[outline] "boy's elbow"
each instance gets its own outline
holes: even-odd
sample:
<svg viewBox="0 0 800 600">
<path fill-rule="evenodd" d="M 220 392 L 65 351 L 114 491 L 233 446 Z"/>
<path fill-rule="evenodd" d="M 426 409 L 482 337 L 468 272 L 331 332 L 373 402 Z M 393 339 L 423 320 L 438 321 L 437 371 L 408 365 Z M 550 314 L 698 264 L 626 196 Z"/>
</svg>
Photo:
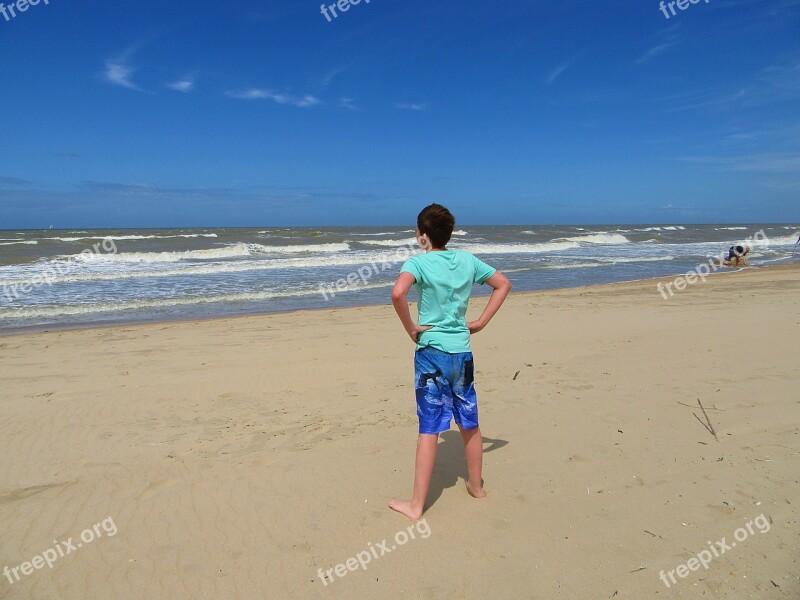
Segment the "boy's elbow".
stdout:
<svg viewBox="0 0 800 600">
<path fill-rule="evenodd" d="M 406 298 L 406 294 L 404 292 L 396 290 L 393 290 L 391 294 L 391 298 L 393 303 L 403 302 Z"/>
</svg>

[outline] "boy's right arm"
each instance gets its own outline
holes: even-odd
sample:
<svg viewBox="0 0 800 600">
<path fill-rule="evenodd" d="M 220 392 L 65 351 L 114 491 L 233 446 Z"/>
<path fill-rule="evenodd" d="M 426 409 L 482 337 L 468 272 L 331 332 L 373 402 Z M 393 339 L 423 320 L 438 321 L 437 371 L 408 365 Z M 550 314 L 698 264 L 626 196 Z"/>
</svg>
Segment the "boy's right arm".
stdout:
<svg viewBox="0 0 800 600">
<path fill-rule="evenodd" d="M 415 323 L 411 316 L 407 300 L 407 295 L 410 289 L 416 280 L 412 274 L 407 272 L 402 272 L 399 276 L 396 282 L 391 295 L 393 305 L 406 331 L 413 342 L 417 343 L 420 334 L 432 328 L 432 326 L 426 326 Z"/>
<path fill-rule="evenodd" d="M 501 307 L 508 294 L 512 288 L 511 282 L 501 273 L 497 271 L 489 278 L 484 282 L 493 288 L 493 290 L 488 303 L 480 317 L 476 320 L 468 323 L 468 327 L 471 334 L 477 333 L 486 327 L 489 322 Z"/>
</svg>

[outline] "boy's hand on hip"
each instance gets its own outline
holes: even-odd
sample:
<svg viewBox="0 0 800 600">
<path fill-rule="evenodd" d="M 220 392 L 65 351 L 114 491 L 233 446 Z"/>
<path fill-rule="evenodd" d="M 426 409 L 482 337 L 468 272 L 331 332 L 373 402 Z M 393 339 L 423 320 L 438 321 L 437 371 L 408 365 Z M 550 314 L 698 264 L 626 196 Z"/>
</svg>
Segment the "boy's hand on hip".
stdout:
<svg viewBox="0 0 800 600">
<path fill-rule="evenodd" d="M 471 335 L 479 332 L 485 328 L 485 324 L 478 320 L 468 322 L 467 326 Z"/>
<path fill-rule="evenodd" d="M 413 330 L 408 333 L 413 342 L 416 344 L 418 341 L 420 334 L 432 328 L 432 326 L 427 326 L 415 324 Z"/>
</svg>

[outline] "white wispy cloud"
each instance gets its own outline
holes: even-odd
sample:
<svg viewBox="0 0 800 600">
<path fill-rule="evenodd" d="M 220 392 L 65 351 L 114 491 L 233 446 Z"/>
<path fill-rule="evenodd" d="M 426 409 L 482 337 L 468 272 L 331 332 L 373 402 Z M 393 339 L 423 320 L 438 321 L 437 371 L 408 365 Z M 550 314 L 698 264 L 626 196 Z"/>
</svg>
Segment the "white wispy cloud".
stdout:
<svg viewBox="0 0 800 600">
<path fill-rule="evenodd" d="M 397 103 L 395 107 L 403 110 L 422 111 L 427 110 L 428 103 Z"/>
<path fill-rule="evenodd" d="M 314 106 L 320 104 L 321 100 L 312 95 L 295 96 L 288 94 L 275 92 L 267 89 L 249 88 L 249 89 L 230 91 L 226 92 L 227 96 L 234 99 L 247 100 L 252 100 L 267 99 L 283 105 L 287 105 L 304 108 Z"/>
<path fill-rule="evenodd" d="M 165 84 L 166 87 L 175 91 L 186 93 L 193 91 L 195 89 L 196 79 L 193 74 L 187 74 L 175 81 Z"/>
<path fill-rule="evenodd" d="M 796 100 L 800 94 L 800 56 L 796 56 L 786 63 L 773 65 L 766 67 L 762 74 L 762 78 L 761 92 L 758 98 L 763 101 L 787 101 Z"/>
<path fill-rule="evenodd" d="M 132 75 L 136 72 L 137 69 L 125 63 L 110 59 L 106 61 L 106 68 L 104 75 L 107 82 L 116 85 L 138 91 L 142 91 L 140 87 L 135 84 L 131 79 Z"/>
<path fill-rule="evenodd" d="M 324 89 L 328 87 L 336 77 L 342 73 L 347 69 L 344 68 L 336 68 L 329 71 L 321 78 L 319 82 L 319 86 Z"/>
<path fill-rule="evenodd" d="M 677 31 L 678 32 L 680 25 L 677 24 L 660 31 L 656 38 L 655 43 L 636 60 L 635 64 L 641 64 L 663 53 L 670 48 L 677 45 L 680 41 Z"/>
<path fill-rule="evenodd" d="M 765 67 L 756 75 L 745 80 L 694 90 L 689 90 L 670 95 L 665 95 L 660 99 L 671 105 L 661 112 L 666 113 L 705 108 L 720 111 L 757 108 L 771 104 L 786 102 L 796 102 L 800 97 L 800 55 L 796 55 L 786 61 Z"/>
<path fill-rule="evenodd" d="M 667 42 L 663 42 L 656 45 L 647 50 L 641 57 L 636 60 L 636 64 L 640 64 L 662 53 L 671 47 L 675 46 L 678 43 L 675 41 L 669 41 Z"/>
<path fill-rule="evenodd" d="M 131 46 L 120 55 L 114 58 L 105 59 L 105 69 L 102 75 L 106 82 L 108 83 L 137 91 L 143 91 L 138 85 L 133 82 L 132 76 L 139 69 L 131 64 L 130 60 L 136 49 L 136 46 Z"/>
<path fill-rule="evenodd" d="M 339 107 L 348 109 L 352 110 L 356 110 L 358 108 L 354 104 L 354 99 L 346 97 L 341 97 L 338 103 Z"/>
<path fill-rule="evenodd" d="M 560 75 L 568 69 L 572 62 L 571 60 L 563 63 L 557 67 L 549 73 L 546 79 L 546 83 L 549 85 L 553 83 Z"/>
</svg>

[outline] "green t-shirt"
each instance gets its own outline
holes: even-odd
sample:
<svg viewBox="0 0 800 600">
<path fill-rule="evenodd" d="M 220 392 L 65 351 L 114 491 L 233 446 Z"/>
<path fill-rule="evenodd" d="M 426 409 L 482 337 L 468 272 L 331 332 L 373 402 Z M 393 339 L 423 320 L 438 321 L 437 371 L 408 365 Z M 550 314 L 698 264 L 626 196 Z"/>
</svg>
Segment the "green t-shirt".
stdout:
<svg viewBox="0 0 800 600">
<path fill-rule="evenodd" d="M 496 269 L 483 262 L 468 252 L 455 250 L 432 251 L 414 256 L 403 264 L 400 272 L 407 272 L 414 276 L 418 299 L 418 324 L 423 325 L 430 325 L 434 327 L 421 334 L 416 348 L 431 346 L 448 353 L 471 352 L 470 335 L 466 322 L 465 316 L 473 284 L 482 284 L 495 273 Z"/>
</svg>

